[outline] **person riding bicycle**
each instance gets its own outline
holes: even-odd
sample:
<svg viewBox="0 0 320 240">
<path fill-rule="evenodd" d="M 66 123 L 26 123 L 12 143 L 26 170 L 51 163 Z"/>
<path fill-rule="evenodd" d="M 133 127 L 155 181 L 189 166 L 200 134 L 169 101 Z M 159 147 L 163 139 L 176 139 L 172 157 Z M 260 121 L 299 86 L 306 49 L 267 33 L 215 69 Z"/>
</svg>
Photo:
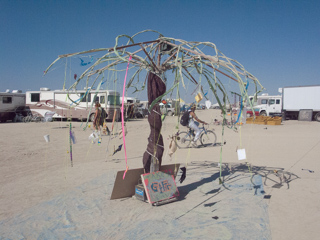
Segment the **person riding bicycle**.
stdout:
<svg viewBox="0 0 320 240">
<path fill-rule="evenodd" d="M 199 122 L 203 124 L 207 125 L 209 124 L 201 120 L 197 117 L 195 113 L 196 107 L 196 106 L 197 105 L 193 104 L 190 109 L 189 111 L 188 109 L 189 115 L 189 122 L 188 127 L 189 127 L 194 130 L 195 134 L 195 136 L 192 142 L 193 146 L 197 146 L 196 143 L 200 135 L 201 131 L 198 126 L 199 126 Z"/>
</svg>

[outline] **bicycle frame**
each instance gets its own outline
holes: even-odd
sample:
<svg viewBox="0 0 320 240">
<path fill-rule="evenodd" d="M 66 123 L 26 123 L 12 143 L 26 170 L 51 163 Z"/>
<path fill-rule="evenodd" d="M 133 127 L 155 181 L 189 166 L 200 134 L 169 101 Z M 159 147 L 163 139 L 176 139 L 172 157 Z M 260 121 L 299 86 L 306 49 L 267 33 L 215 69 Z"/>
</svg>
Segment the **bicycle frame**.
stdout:
<svg viewBox="0 0 320 240">
<path fill-rule="evenodd" d="M 207 129 L 204 125 L 201 127 L 199 127 L 200 131 L 199 138 L 198 137 L 197 141 L 199 140 L 202 146 L 213 146 L 216 142 L 216 134 L 214 133 L 214 129 L 212 130 Z M 178 147 L 180 148 L 184 146 L 184 147 L 188 147 L 191 142 L 193 142 L 195 135 L 195 133 L 193 129 L 189 128 L 188 129 L 187 131 L 181 131 L 183 132 L 178 131 L 175 136 L 176 137 L 175 140 Z"/>
<path fill-rule="evenodd" d="M 194 130 L 195 129 L 193 129 L 189 127 L 188 126 L 189 131 L 188 129 L 188 136 L 192 136 L 194 140 L 195 135 Z M 207 130 L 204 126 L 203 124 L 203 126 L 198 128 L 201 130 L 199 136 L 204 132 L 206 134 L 207 134 Z M 197 142 L 199 139 L 198 137 L 198 139 Z"/>
</svg>

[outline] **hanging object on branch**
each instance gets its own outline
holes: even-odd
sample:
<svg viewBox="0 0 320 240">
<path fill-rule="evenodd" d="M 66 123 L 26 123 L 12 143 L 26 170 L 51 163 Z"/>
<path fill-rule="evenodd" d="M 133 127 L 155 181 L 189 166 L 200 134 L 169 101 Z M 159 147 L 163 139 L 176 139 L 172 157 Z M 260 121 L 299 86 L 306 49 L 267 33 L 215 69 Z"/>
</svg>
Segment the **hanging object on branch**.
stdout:
<svg viewBox="0 0 320 240">
<path fill-rule="evenodd" d="M 88 62 L 84 62 L 84 60 L 80 58 L 81 62 L 81 64 L 80 62 L 81 66 L 85 66 L 91 64 L 93 61 L 93 57 L 90 58 L 92 59 Z"/>
</svg>

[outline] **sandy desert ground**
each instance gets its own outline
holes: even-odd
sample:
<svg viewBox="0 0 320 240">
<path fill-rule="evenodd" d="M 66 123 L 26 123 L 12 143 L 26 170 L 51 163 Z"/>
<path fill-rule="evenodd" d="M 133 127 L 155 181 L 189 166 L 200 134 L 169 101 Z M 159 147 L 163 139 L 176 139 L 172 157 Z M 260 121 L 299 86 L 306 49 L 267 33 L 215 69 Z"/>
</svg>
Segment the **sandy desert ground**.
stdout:
<svg viewBox="0 0 320 240">
<path fill-rule="evenodd" d="M 177 117 L 167 117 L 164 122 L 162 131 L 165 142 L 163 164 L 179 163 L 188 168 L 185 182 L 179 183 L 179 171 L 176 181 L 180 194 L 178 201 L 160 206 L 153 206 L 133 198 L 110 200 L 117 171 L 126 169 L 124 149 L 112 156 L 113 150 L 123 141 L 116 136 L 103 136 L 101 144 L 93 144 L 87 139 L 92 132 L 92 127 L 84 131 L 82 122 L 71 122 L 77 141 L 72 147 L 73 167 L 71 167 L 69 148 L 69 122 L 15 123 L 0 123 L 1 138 L 0 144 L 0 239 L 277 239 L 318 239 L 320 222 L 320 122 L 285 121 L 280 126 L 245 124 L 236 132 L 226 127 L 222 138 L 222 126 L 209 125 L 214 128 L 218 138 L 216 146 L 180 149 L 170 158 L 168 154 L 169 136 L 176 132 Z M 147 119 L 136 119 L 127 122 L 128 132 L 126 142 L 129 169 L 142 168 L 142 156 L 146 148 L 149 129 Z M 197 110 L 198 117 L 208 122 L 221 118 L 219 110 Z M 236 149 L 245 149 L 248 158 L 239 162 Z M 220 169 L 219 164 L 222 149 L 222 175 L 225 184 L 219 184 Z M 47 134 L 51 137 L 48 143 L 43 138 Z M 120 129 L 121 123 L 116 123 L 115 132 Z"/>
</svg>

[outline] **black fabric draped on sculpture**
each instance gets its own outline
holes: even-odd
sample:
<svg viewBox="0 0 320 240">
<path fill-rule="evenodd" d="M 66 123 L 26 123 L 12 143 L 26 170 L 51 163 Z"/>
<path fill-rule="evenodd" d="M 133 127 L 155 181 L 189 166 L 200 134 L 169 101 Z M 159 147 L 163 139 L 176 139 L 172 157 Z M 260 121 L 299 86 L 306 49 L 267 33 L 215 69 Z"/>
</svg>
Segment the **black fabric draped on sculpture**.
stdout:
<svg viewBox="0 0 320 240">
<path fill-rule="evenodd" d="M 147 149 L 143 156 L 143 165 L 146 173 L 150 172 L 151 159 L 154 157 L 159 161 L 159 168 L 161 167 L 162 157 L 164 149 L 163 144 L 163 138 L 160 132 L 162 125 L 160 108 L 159 103 L 162 100 L 159 100 L 153 107 L 148 115 L 148 120 L 150 128 L 150 134 L 148 138 L 148 142 Z M 166 86 L 160 77 L 153 73 L 149 72 L 147 85 L 148 93 L 148 102 L 150 106 L 154 100 L 158 97 L 164 94 L 166 90 Z"/>
</svg>

